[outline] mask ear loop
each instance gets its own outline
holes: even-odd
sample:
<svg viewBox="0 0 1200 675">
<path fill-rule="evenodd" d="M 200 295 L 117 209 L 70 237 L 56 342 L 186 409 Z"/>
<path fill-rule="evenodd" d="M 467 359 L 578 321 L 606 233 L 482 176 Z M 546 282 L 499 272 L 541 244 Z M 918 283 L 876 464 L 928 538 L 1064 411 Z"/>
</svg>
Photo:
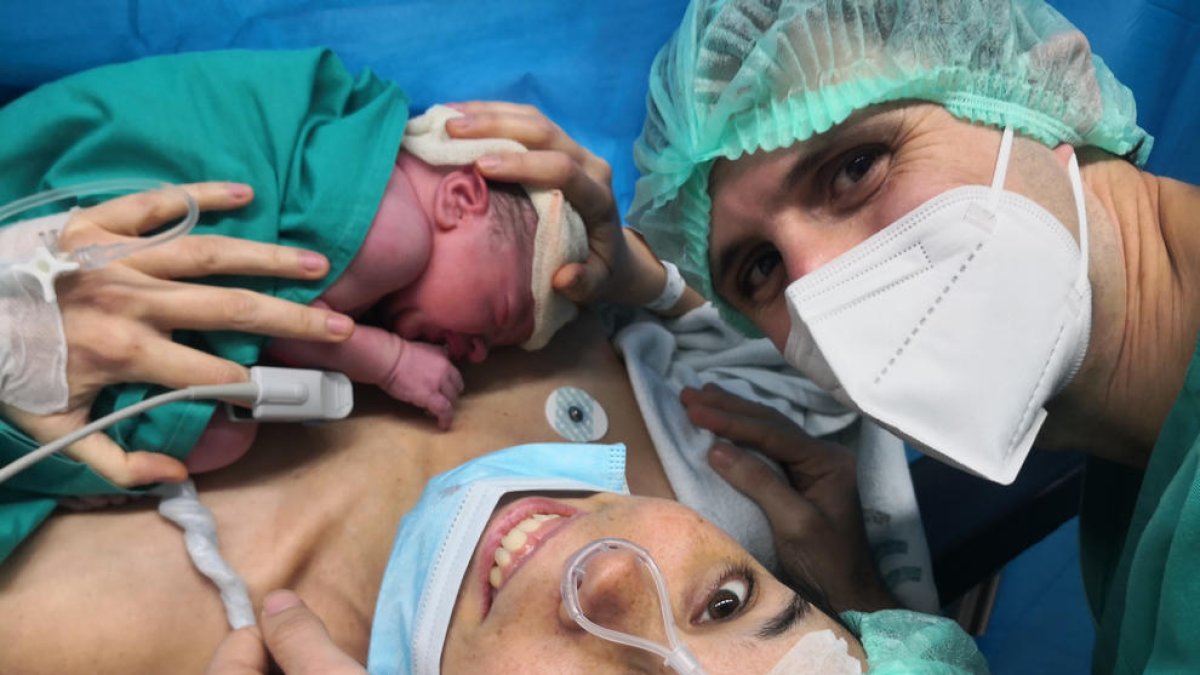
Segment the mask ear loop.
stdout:
<svg viewBox="0 0 1200 675">
<path fill-rule="evenodd" d="M 573 554 L 566 562 L 561 583 L 561 592 L 564 606 L 571 618 L 584 629 L 602 639 L 650 652 L 664 659 L 664 664 L 681 675 L 706 675 L 695 656 L 678 638 L 665 583 L 660 570 L 647 551 L 633 542 L 617 538 L 604 538 L 592 542 Z M 579 599 L 578 590 L 585 575 L 585 563 L 590 556 L 604 551 L 617 549 L 633 553 L 650 571 L 655 584 L 670 649 L 651 641 L 599 625 L 591 621 L 583 612 Z"/>
<path fill-rule="evenodd" d="M 994 213 L 998 208 L 1000 196 L 1003 192 L 1014 136 L 1012 126 L 1005 126 L 994 170 L 989 203 L 991 209 Z"/>
<path fill-rule="evenodd" d="M 1081 258 L 1079 277 L 1077 281 L 1077 288 L 1083 289 L 1088 282 L 1089 262 L 1089 226 L 1086 211 L 1081 174 L 1076 154 L 1073 152 L 1068 163 L 1068 172 L 1074 197 L 1077 213 L 1077 219 L 1079 231 L 1078 240 Z"/>
</svg>

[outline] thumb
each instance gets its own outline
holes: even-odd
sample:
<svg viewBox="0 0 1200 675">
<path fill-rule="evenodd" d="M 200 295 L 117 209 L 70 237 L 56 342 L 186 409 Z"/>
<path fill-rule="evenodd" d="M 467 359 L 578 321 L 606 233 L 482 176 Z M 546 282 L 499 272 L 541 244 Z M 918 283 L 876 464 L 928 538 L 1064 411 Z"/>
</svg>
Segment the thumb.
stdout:
<svg viewBox="0 0 1200 675">
<path fill-rule="evenodd" d="M 97 432 L 83 438 L 65 449 L 64 453 L 70 457 L 86 464 L 110 482 L 123 487 L 129 487 L 159 482 L 177 482 L 185 479 L 189 473 L 183 463 L 167 454 L 141 451 L 127 452 L 103 433 Z"/>
<path fill-rule="evenodd" d="M 580 263 L 568 263 L 559 268 L 552 277 L 552 285 L 555 291 L 562 295 L 572 302 L 579 304 L 586 303 L 591 300 L 593 283 L 589 276 L 587 267 Z"/>
<path fill-rule="evenodd" d="M 211 663 L 206 671 L 206 675 L 260 675 L 267 672 L 267 656 L 257 627 L 251 626 L 230 632 L 221 642 L 214 653 Z"/>
<path fill-rule="evenodd" d="M 365 675 L 365 670 L 338 647 L 334 643 L 322 621 L 311 611 L 295 593 L 285 590 L 271 592 L 264 600 L 261 621 L 261 627 L 269 652 L 282 671 L 288 675 Z"/>
<path fill-rule="evenodd" d="M 800 519 L 818 515 L 816 508 L 781 477 L 770 469 L 763 460 L 726 442 L 717 442 L 711 447 L 708 455 L 709 463 L 719 475 L 736 489 L 757 504 L 767 517 L 773 530 L 777 532 L 792 530 Z"/>
</svg>

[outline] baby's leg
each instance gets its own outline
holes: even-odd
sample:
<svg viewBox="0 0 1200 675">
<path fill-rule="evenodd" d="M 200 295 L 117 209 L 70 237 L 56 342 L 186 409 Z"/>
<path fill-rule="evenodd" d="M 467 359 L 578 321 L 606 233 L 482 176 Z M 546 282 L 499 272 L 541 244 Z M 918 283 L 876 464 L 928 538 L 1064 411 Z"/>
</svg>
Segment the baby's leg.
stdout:
<svg viewBox="0 0 1200 675">
<path fill-rule="evenodd" d="M 253 444 L 258 428 L 258 422 L 234 422 L 228 419 L 223 409 L 218 407 L 211 418 L 208 425 L 184 462 L 190 474 L 200 473 L 219 469 L 229 465 L 244 455 Z"/>
</svg>

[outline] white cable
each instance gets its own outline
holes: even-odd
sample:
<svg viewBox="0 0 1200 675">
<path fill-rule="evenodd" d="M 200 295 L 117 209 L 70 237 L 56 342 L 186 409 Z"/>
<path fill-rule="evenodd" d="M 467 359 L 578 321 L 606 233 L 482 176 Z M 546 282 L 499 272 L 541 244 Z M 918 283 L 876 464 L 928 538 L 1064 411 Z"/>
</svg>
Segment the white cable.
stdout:
<svg viewBox="0 0 1200 675">
<path fill-rule="evenodd" d="M 217 586 L 230 626 L 234 630 L 255 624 L 255 616 L 252 602 L 245 584 L 241 577 L 221 556 L 217 539 L 216 524 L 211 512 L 199 501 L 194 483 L 190 479 L 179 483 L 165 483 L 153 489 L 161 498 L 158 508 L 160 515 L 178 525 L 184 532 L 185 545 L 194 566 Z"/>
<path fill-rule="evenodd" d="M 341 373 L 312 370 L 255 366 L 250 369 L 251 382 L 220 385 L 200 385 L 163 393 L 112 413 L 34 450 L 0 469 L 0 484 L 32 465 L 92 433 L 100 431 L 115 423 L 161 405 L 179 400 L 220 399 L 252 402 L 253 419 L 264 421 L 297 421 L 345 418 L 353 408 L 352 385 L 347 377 Z"/>
<path fill-rule="evenodd" d="M 187 400 L 217 398 L 226 398 L 242 400 L 253 400 L 257 397 L 259 386 L 255 383 L 243 383 L 231 385 L 212 385 L 196 386 L 168 392 L 139 402 L 98 419 L 27 454 L 0 469 L 0 483 L 4 482 L 35 463 L 59 451 L 69 445 L 92 433 L 100 431 L 118 422 L 164 404 L 180 400 Z"/>
</svg>

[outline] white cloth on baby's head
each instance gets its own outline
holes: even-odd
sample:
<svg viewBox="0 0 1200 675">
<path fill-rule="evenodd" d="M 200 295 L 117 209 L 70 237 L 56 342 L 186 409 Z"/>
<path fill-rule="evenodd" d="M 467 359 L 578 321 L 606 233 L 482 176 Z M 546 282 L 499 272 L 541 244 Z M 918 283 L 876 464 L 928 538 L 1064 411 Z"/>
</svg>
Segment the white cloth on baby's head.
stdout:
<svg viewBox="0 0 1200 675">
<path fill-rule="evenodd" d="M 587 237 L 584 225 L 578 214 L 563 197 L 561 191 L 536 189 L 523 186 L 529 196 L 537 215 L 537 230 L 535 235 L 532 272 L 532 294 L 534 302 L 534 331 L 522 346 L 526 350 L 536 350 L 544 346 L 559 328 L 575 317 L 577 310 L 575 305 L 554 291 L 551 281 L 556 271 L 567 262 L 581 262 L 587 258 Z M 446 120 L 463 115 L 459 110 L 435 104 L 423 114 L 408 121 L 401 148 L 428 164 L 442 166 L 470 165 L 486 154 L 525 152 L 526 148 L 515 140 L 499 138 L 477 139 L 460 139 L 449 136 L 445 129 Z"/>
</svg>

